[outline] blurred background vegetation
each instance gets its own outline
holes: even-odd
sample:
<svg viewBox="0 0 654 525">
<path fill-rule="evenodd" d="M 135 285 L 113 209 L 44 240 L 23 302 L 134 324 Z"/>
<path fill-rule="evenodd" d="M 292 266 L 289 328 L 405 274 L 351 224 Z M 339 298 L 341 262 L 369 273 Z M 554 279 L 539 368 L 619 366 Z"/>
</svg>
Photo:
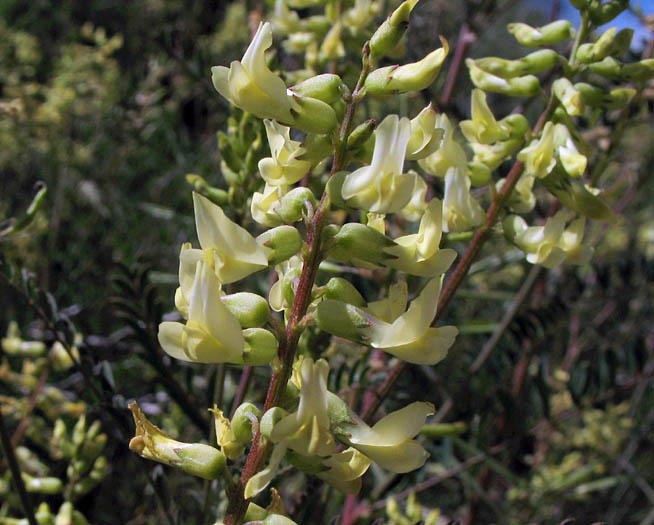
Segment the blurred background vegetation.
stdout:
<svg viewBox="0 0 654 525">
<path fill-rule="evenodd" d="M 215 517 L 216 487 L 138 458 L 126 448 L 133 430 L 125 404 L 134 397 L 159 425 L 186 442 L 209 439 L 209 408 L 218 395 L 227 413 L 241 383 L 247 400 L 262 402 L 268 378 L 267 370 L 250 370 L 252 378 L 243 382 L 240 369 L 171 362 L 157 346 L 156 325 L 172 308 L 180 244 L 195 237 L 187 173 L 198 173 L 211 184 L 226 189 L 216 137 L 231 115 L 245 123 L 211 87 L 209 68 L 241 57 L 265 5 L 258 2 L 147 0 L 140 2 L 49 0 L 0 0 L 0 220 L 23 214 L 42 181 L 49 188 L 43 206 L 27 229 L 1 239 L 0 331 L 9 331 L 0 358 L 0 401 L 24 471 L 32 477 L 60 479 L 61 489 L 31 493 L 35 505 L 45 501 L 56 515 L 67 500 L 92 523 L 206 523 Z M 596 228 L 596 255 L 590 265 L 549 271 L 529 266 L 513 248 L 485 250 L 446 318 L 463 332 L 447 360 L 435 367 L 411 366 L 387 403 L 389 411 L 416 399 L 433 402 L 439 410 L 434 423 L 457 423 L 455 436 L 440 437 L 444 427 L 425 428 L 424 443 L 433 457 L 422 470 L 401 477 L 376 470 L 366 476 L 364 490 L 369 504 L 359 522 L 417 523 L 421 510 L 440 509 L 442 523 L 563 523 L 654 523 L 654 309 L 654 178 L 654 85 L 649 83 L 631 107 L 594 124 L 586 138 L 597 147 L 593 162 L 621 219 L 615 226 Z M 406 60 L 415 59 L 436 47 L 440 33 L 454 46 L 464 44 L 466 56 L 513 56 L 504 28 L 508 21 L 547 22 L 559 2 L 468 0 L 456 3 L 424 0 L 417 8 Z M 464 69 L 448 88 L 447 64 L 434 86 L 421 95 L 457 119 L 468 116 L 471 85 Z M 353 359 L 343 361 L 331 378 L 333 390 L 345 384 L 360 389 L 382 380 L 385 369 Z M 4 460 L 0 466 L 0 524 L 22 516 Z M 303 507 L 304 477 L 295 474 L 279 481 L 289 509 Z M 342 498 L 320 491 L 326 524 L 342 511 Z M 491 107 L 504 116 L 515 102 L 490 96 Z M 653 51 L 650 44 L 630 52 L 633 61 Z M 270 281 L 260 275 L 251 285 L 266 293 Z M 407 508 L 404 501 L 412 489 L 419 489 Z M 520 108 L 533 120 L 537 108 Z M 242 196 L 229 195 L 233 204 L 244 203 Z M 215 391 L 225 373 L 225 391 Z M 89 426 L 75 425 L 84 413 Z M 251 123 L 253 138 L 262 132 Z"/>
</svg>

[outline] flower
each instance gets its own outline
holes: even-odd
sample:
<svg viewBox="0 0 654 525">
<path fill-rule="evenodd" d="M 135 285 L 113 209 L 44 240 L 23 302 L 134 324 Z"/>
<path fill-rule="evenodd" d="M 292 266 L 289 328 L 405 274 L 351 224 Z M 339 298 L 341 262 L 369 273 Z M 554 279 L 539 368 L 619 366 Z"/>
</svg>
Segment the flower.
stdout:
<svg viewBox="0 0 654 525">
<path fill-rule="evenodd" d="M 446 357 L 447 351 L 453 344 L 458 331 L 455 326 L 430 327 L 437 308 L 443 277 L 439 276 L 430 280 L 417 298 L 413 300 L 407 311 L 405 311 L 409 292 L 405 283 L 399 283 L 393 286 L 387 299 L 371 303 L 366 310 L 337 300 L 324 300 L 317 306 L 316 319 L 319 327 L 328 333 L 377 348 L 411 363 L 434 365 Z"/>
<path fill-rule="evenodd" d="M 409 274 L 423 276 L 435 276 L 444 273 L 457 256 L 456 251 L 449 249 L 439 249 L 442 232 L 442 202 L 437 199 L 431 199 L 421 219 L 418 233 L 404 236 L 395 239 L 396 246 L 384 249 L 386 253 L 396 256 L 397 259 L 387 261 L 386 265 Z"/>
<path fill-rule="evenodd" d="M 520 217 L 513 218 L 513 227 L 515 231 L 514 241 L 527 255 L 527 260 L 533 264 L 539 264 L 548 268 L 553 268 L 563 263 L 578 264 L 586 264 L 592 255 L 592 248 L 582 244 L 585 226 L 585 218 L 574 219 L 566 229 L 566 224 L 572 219 L 573 213 L 568 210 L 560 210 L 554 216 L 549 218 L 544 226 L 536 226 L 528 227 L 525 221 Z"/>
<path fill-rule="evenodd" d="M 246 230 L 229 219 L 219 206 L 197 193 L 193 194 L 196 227 L 201 249 L 211 254 L 210 261 L 220 282 L 226 284 L 239 280 L 268 266 L 267 252 Z M 183 257 L 189 257 L 192 262 L 206 257 L 201 254 L 201 250 L 191 249 L 183 252 Z"/>
<path fill-rule="evenodd" d="M 456 232 L 467 231 L 480 225 L 484 219 L 484 214 L 483 210 L 477 201 L 471 196 L 470 191 L 471 181 L 463 168 L 459 167 L 452 167 L 447 170 L 445 178 L 445 187 L 443 203 L 443 231 L 450 232 Z"/>
<path fill-rule="evenodd" d="M 271 434 L 271 441 L 278 443 L 283 441 L 288 448 L 306 456 L 319 456 L 324 457 L 333 453 L 335 448 L 335 441 L 330 429 L 330 422 L 327 410 L 327 376 L 329 372 L 329 366 L 325 360 L 320 359 L 314 363 L 313 359 L 305 357 L 300 363 L 300 398 L 297 411 L 280 420 L 274 427 Z"/>
<path fill-rule="evenodd" d="M 272 46 L 272 26 L 268 23 L 261 23 L 253 39 L 245 53 L 241 61 L 233 61 L 229 68 L 222 66 L 212 66 L 212 80 L 215 88 L 225 98 L 238 107 L 261 118 L 266 118 L 288 123 L 294 122 L 291 113 L 294 101 L 287 93 L 286 87 L 282 79 L 268 68 L 265 62 L 264 51 Z"/>
<path fill-rule="evenodd" d="M 184 293 L 188 299 L 187 320 L 186 324 L 175 322 L 164 322 L 159 325 L 158 340 L 164 351 L 174 358 L 186 361 L 206 363 L 224 363 L 257 365 L 268 363 L 275 356 L 277 345 L 274 336 L 266 330 L 259 328 L 242 329 L 237 318 L 221 300 L 223 294 L 220 282 L 206 261 L 197 261 L 191 289 Z M 179 288 L 185 288 L 185 283 Z"/>
<path fill-rule="evenodd" d="M 260 160 L 258 166 L 262 178 L 269 184 L 275 186 L 293 184 L 299 181 L 311 169 L 311 163 L 297 159 L 305 153 L 305 149 L 301 147 L 299 142 L 290 139 L 290 128 L 265 118 L 264 123 L 272 157 L 267 157 Z"/>
<path fill-rule="evenodd" d="M 418 163 L 426 172 L 436 176 L 443 177 L 449 168 L 455 166 L 465 166 L 467 162 L 465 151 L 454 139 L 454 128 L 445 113 L 437 116 L 435 126 L 444 130 L 443 139 L 438 150 L 427 157 L 419 160 Z"/>
<path fill-rule="evenodd" d="M 317 473 L 316 476 L 343 493 L 352 494 L 358 493 L 361 487 L 361 478 L 365 473 L 369 467 L 371 462 L 369 458 L 354 448 L 350 447 L 321 461 L 323 467 L 329 467 L 325 471 Z"/>
<path fill-rule="evenodd" d="M 129 448 L 143 457 L 168 465 L 180 468 L 190 474 L 211 480 L 218 478 L 225 467 L 226 461 L 222 452 L 208 445 L 197 443 L 192 444 L 179 442 L 173 439 L 156 426 L 148 421 L 136 402 L 132 402 L 129 407 L 132 412 L 136 426 L 136 436 L 130 440 Z"/>
<path fill-rule="evenodd" d="M 410 201 L 416 178 L 415 174 L 402 173 L 405 155 L 411 132 L 411 125 L 409 119 L 405 118 L 400 119 L 397 115 L 388 115 L 374 132 L 375 138 L 375 144 L 371 166 L 362 167 L 346 176 L 342 185 L 341 194 L 348 206 L 359 208 L 378 213 L 387 213 L 400 211 Z"/>
<path fill-rule="evenodd" d="M 429 455 L 422 446 L 413 437 L 419 433 L 425 422 L 426 417 L 434 413 L 434 408 L 431 403 L 415 402 L 406 407 L 387 415 L 379 421 L 371 428 L 356 415 L 352 414 L 353 423 L 341 423 L 338 428 L 343 432 L 339 434 L 339 439 L 345 442 L 363 454 L 382 467 L 396 473 L 406 473 L 421 467 Z"/>
<path fill-rule="evenodd" d="M 468 120 L 460 122 L 460 127 L 466 139 L 470 142 L 474 142 L 484 144 L 488 144 L 507 139 L 509 135 L 508 130 L 504 128 L 498 123 L 488 105 L 486 99 L 486 95 L 483 90 L 477 88 L 472 91 L 471 108 L 471 112 L 472 120 Z"/>
<path fill-rule="evenodd" d="M 517 159 L 525 163 L 525 175 L 532 175 L 538 178 L 544 177 L 551 172 L 556 164 L 556 160 L 554 156 L 554 126 L 551 122 L 547 122 L 542 132 L 540 139 L 534 140 L 518 154 Z"/>
<path fill-rule="evenodd" d="M 411 135 L 407 147 L 406 160 L 415 160 L 424 158 L 435 152 L 439 147 L 443 136 L 444 130 L 436 126 L 437 116 L 430 102 L 415 118 L 410 121 L 411 125 Z"/>
</svg>

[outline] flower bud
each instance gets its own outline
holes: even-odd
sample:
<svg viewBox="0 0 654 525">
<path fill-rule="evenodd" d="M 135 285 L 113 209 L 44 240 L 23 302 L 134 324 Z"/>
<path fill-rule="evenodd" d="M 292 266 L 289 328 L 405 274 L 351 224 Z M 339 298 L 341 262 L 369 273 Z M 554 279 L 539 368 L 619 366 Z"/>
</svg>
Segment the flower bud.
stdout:
<svg viewBox="0 0 654 525">
<path fill-rule="evenodd" d="M 316 165 L 330 155 L 333 151 L 333 145 L 330 135 L 326 134 L 308 134 L 302 143 L 302 147 L 305 151 L 303 154 L 298 156 L 298 159 L 308 161 L 313 165 Z"/>
<path fill-rule="evenodd" d="M 346 178 L 349 173 L 346 171 L 340 171 L 330 177 L 327 182 L 325 190 L 331 204 L 343 208 L 349 208 L 342 196 L 342 188 Z"/>
<path fill-rule="evenodd" d="M 539 180 L 543 185 L 551 193 L 565 206 L 589 218 L 596 220 L 610 222 L 615 222 L 615 216 L 611 210 L 602 200 L 591 193 L 579 179 L 571 179 L 569 175 L 559 167 L 546 177 Z"/>
<path fill-rule="evenodd" d="M 266 231 L 256 238 L 257 242 L 270 250 L 267 255 L 268 259 L 270 265 L 276 265 L 288 259 L 297 253 L 302 248 L 302 239 L 300 234 L 294 226 L 284 225 Z"/>
<path fill-rule="evenodd" d="M 284 516 L 277 514 L 269 514 L 263 522 L 263 525 L 298 525 L 294 521 Z"/>
<path fill-rule="evenodd" d="M 301 220 L 309 215 L 317 206 L 317 202 L 315 197 L 310 189 L 306 187 L 296 187 L 279 199 L 279 203 L 274 208 L 274 210 L 284 223 L 292 223 Z"/>
<path fill-rule="evenodd" d="M 341 35 L 342 31 L 342 23 L 338 21 L 334 23 L 325 37 L 320 47 L 319 53 L 320 59 L 325 61 L 330 60 L 337 60 L 345 56 L 345 47 L 343 43 Z"/>
<path fill-rule="evenodd" d="M 175 441 L 154 425 L 147 420 L 136 402 L 132 402 L 129 407 L 132 412 L 136 425 L 136 436 L 129 442 L 129 448 L 143 457 L 149 459 L 180 468 L 186 472 L 207 479 L 217 479 L 225 467 L 226 460 L 224 454 L 215 448 L 207 445 L 196 443 L 191 444 Z"/>
<path fill-rule="evenodd" d="M 419 0 L 406 0 L 384 21 L 371 37 L 370 42 L 370 52 L 372 57 L 381 57 L 393 51 L 408 28 L 410 15 L 411 12 Z"/>
<path fill-rule="evenodd" d="M 337 123 L 336 114 L 331 106 L 324 102 L 318 99 L 309 97 L 302 97 L 297 95 L 293 95 L 293 99 L 295 103 L 295 107 L 290 110 L 295 120 L 293 126 L 303 131 L 310 133 L 329 133 L 336 127 Z"/>
<path fill-rule="evenodd" d="M 554 67 L 558 64 L 560 57 L 555 51 L 548 49 L 544 49 L 536 51 L 516 60 L 509 60 L 496 57 L 486 57 L 475 60 L 476 65 L 483 70 L 487 72 L 505 79 L 512 78 L 529 74 L 537 74 L 548 70 Z"/>
<path fill-rule="evenodd" d="M 583 98 L 579 92 L 567 78 L 563 77 L 554 81 L 552 87 L 554 94 L 561 103 L 570 116 L 577 116 L 583 114 Z"/>
<path fill-rule="evenodd" d="M 507 29 L 516 39 L 520 44 L 529 47 L 535 47 L 553 45 L 561 42 L 573 36 L 573 32 L 570 21 L 565 20 L 559 20 L 538 28 L 534 28 L 524 23 L 514 23 L 508 24 Z"/>
<path fill-rule="evenodd" d="M 522 114 L 510 114 L 499 121 L 499 125 L 507 130 L 510 138 L 523 138 L 530 128 L 528 120 Z"/>
<path fill-rule="evenodd" d="M 508 215 L 502 220 L 503 232 L 505 237 L 510 243 L 514 243 L 517 234 L 525 230 L 527 227 L 526 223 L 523 218 L 517 215 Z"/>
<path fill-rule="evenodd" d="M 487 166 L 481 162 L 474 161 L 467 163 L 467 174 L 471 182 L 471 185 L 476 187 L 483 186 L 491 182 L 492 178 L 492 170 Z"/>
<path fill-rule="evenodd" d="M 485 164 L 491 171 L 496 169 L 508 158 L 523 145 L 524 141 L 521 137 L 498 142 L 491 145 L 485 144 L 471 143 L 470 145 L 475 155 L 472 162 Z"/>
<path fill-rule="evenodd" d="M 247 292 L 239 292 L 234 294 L 222 296 L 220 300 L 227 308 L 238 320 L 242 328 L 252 328 L 261 326 L 268 321 L 270 313 L 269 307 L 267 301 L 262 297 L 256 294 Z"/>
<path fill-rule="evenodd" d="M 593 2 L 591 1 L 588 7 L 588 13 L 593 24 L 600 26 L 609 22 L 615 18 L 623 11 L 629 7 L 629 0 L 611 0 L 607 2 Z"/>
<path fill-rule="evenodd" d="M 472 81 L 475 86 L 486 91 L 495 92 L 510 96 L 525 97 L 532 97 L 539 93 L 540 89 L 540 85 L 536 76 L 529 75 L 507 79 L 502 78 L 487 72 L 476 65 L 476 61 L 472 59 L 467 59 L 466 64 L 469 69 L 470 76 Z"/>
<path fill-rule="evenodd" d="M 26 491 L 31 493 L 48 494 L 57 494 L 63 491 L 63 485 L 60 479 L 55 477 L 33 477 L 23 471 L 22 476 Z"/>
<path fill-rule="evenodd" d="M 607 109 L 622 109 L 628 105 L 636 92 L 634 89 L 626 88 L 620 88 L 614 89 L 609 92 L 586 83 L 578 83 L 573 86 L 581 93 L 581 95 L 584 103 L 595 107 L 601 107 Z"/>
<path fill-rule="evenodd" d="M 362 307 L 366 307 L 366 302 L 357 289 L 348 281 L 339 277 L 334 277 L 329 280 L 325 286 L 324 298 L 329 299 L 336 300 Z"/>
<path fill-rule="evenodd" d="M 211 201 L 220 206 L 225 206 L 228 202 L 228 193 L 224 190 L 210 186 L 205 179 L 198 175 L 192 174 L 187 174 L 186 177 L 187 182 L 192 186 L 193 190 L 199 193 L 207 198 Z"/>
<path fill-rule="evenodd" d="M 384 252 L 384 249 L 395 245 L 393 241 L 369 226 L 358 223 L 349 223 L 344 225 L 332 240 L 329 252 L 330 256 L 342 262 L 351 263 L 366 268 L 376 268 L 392 257 Z"/>
<path fill-rule="evenodd" d="M 316 320 L 319 328 L 324 331 L 333 335 L 347 339 L 362 344 L 367 344 L 369 337 L 365 335 L 365 330 L 369 328 L 372 324 L 369 314 L 354 306 L 340 301 L 332 300 L 324 300 L 318 306 L 316 312 Z"/>
<path fill-rule="evenodd" d="M 244 517 L 244 523 L 253 522 L 251 521 L 259 522 L 265 519 L 267 515 L 266 509 L 265 509 L 254 503 L 250 502 L 247 509 L 246 513 Z"/>
<path fill-rule="evenodd" d="M 256 366 L 268 364 L 276 356 L 278 344 L 275 337 L 270 331 L 260 328 L 249 328 L 242 331 L 245 342 L 245 347 L 243 353 L 243 362 L 245 365 Z"/>
<path fill-rule="evenodd" d="M 340 88 L 342 82 L 340 76 L 333 74 L 322 74 L 310 78 L 299 83 L 289 89 L 301 97 L 308 97 L 320 100 L 330 105 L 340 99 L 342 94 Z"/>
<path fill-rule="evenodd" d="M 654 78 L 654 59 L 646 59 L 630 64 L 625 64 L 622 68 L 623 75 L 627 81 L 636 82 L 643 82 Z"/>
<path fill-rule="evenodd" d="M 449 51 L 449 45 L 446 39 L 440 36 L 443 47 L 433 51 L 421 60 L 417 62 L 400 66 L 395 65 L 377 69 L 369 74 L 365 82 L 365 87 L 370 94 L 377 95 L 397 94 L 425 89 L 433 83 Z"/>
<path fill-rule="evenodd" d="M 232 430 L 237 441 L 243 444 L 246 444 L 252 440 L 252 419 L 254 418 L 258 421 L 261 417 L 261 412 L 254 404 L 245 402 L 241 404 L 236 410 L 232 418 L 231 425 Z"/>
<path fill-rule="evenodd" d="M 411 135 L 406 150 L 406 160 L 416 160 L 424 158 L 432 154 L 439 148 L 445 130 L 436 127 L 437 116 L 430 103 L 415 118 L 410 121 L 411 127 Z"/>
<path fill-rule="evenodd" d="M 596 42 L 583 44 L 578 48 L 576 56 L 579 61 L 583 63 L 589 63 L 598 62 L 609 56 L 621 57 L 629 49 L 634 32 L 633 29 L 624 29 L 617 33 L 617 28 L 613 27 L 604 32 Z"/>
<path fill-rule="evenodd" d="M 376 121 L 373 119 L 369 119 L 356 127 L 350 134 L 347 141 L 347 146 L 349 150 L 355 150 L 362 147 L 372 136 L 376 126 Z"/>
<path fill-rule="evenodd" d="M 269 439 L 273 429 L 276 423 L 288 415 L 287 411 L 279 407 L 273 407 L 266 411 L 261 418 L 260 423 L 260 432 L 262 436 Z"/>
</svg>

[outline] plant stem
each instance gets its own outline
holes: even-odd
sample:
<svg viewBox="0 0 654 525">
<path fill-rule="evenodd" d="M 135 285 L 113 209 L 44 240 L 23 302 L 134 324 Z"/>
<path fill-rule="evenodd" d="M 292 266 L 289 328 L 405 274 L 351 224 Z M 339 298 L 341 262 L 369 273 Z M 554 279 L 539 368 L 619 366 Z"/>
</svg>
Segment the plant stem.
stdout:
<svg viewBox="0 0 654 525">
<path fill-rule="evenodd" d="M 24 484 L 21 473 L 14 451 L 4 420 L 1 409 L 0 411 L 0 441 L 2 450 L 11 471 L 13 483 L 17 491 L 26 517 L 30 525 L 37 525 L 37 523 L 31 501 Z"/>
<path fill-rule="evenodd" d="M 278 405 L 290 377 L 297 347 L 303 327 L 302 320 L 306 313 L 311 300 L 311 293 L 316 277 L 321 259 L 321 237 L 328 209 L 326 189 L 313 217 L 307 225 L 307 250 L 304 260 L 301 274 L 296 290 L 294 300 L 288 320 L 284 339 L 279 342 L 278 356 L 279 360 L 278 366 L 274 368 L 262 413 Z M 248 503 L 244 496 L 245 488 L 249 479 L 259 471 L 268 457 L 271 447 L 269 442 L 263 443 L 258 428 L 253 437 L 253 442 L 240 478 L 229 498 L 229 503 L 224 521 L 225 525 L 240 525 L 246 512 Z M 334 141 L 334 157 L 330 176 L 343 168 L 347 144 L 347 139 L 352 127 L 355 112 L 359 101 L 364 96 L 363 86 L 369 71 L 369 47 L 367 42 L 363 50 L 363 62 L 361 74 L 347 106 L 340 130 Z"/>
<path fill-rule="evenodd" d="M 437 311 L 432 324 L 439 319 L 467 275 L 470 267 L 477 257 L 486 241 L 490 238 L 491 232 L 499 217 L 500 213 L 523 172 L 524 164 L 520 161 L 516 161 L 508 174 L 502 187 L 494 197 L 487 213 L 485 224 L 477 230 L 464 255 L 459 262 L 450 277 L 440 297 Z M 390 372 L 370 405 L 364 408 L 362 418 L 369 423 L 377 410 L 407 366 L 406 361 L 398 361 Z M 534 135 L 538 134 L 542 129 L 556 106 L 555 96 L 550 96 L 549 102 L 541 115 L 532 131 Z"/>
</svg>

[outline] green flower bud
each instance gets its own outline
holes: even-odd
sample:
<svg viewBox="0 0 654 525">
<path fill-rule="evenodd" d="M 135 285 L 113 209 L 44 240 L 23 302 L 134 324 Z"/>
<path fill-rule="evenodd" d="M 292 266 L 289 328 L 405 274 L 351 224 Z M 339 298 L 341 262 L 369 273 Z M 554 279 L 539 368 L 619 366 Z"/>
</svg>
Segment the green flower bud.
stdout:
<svg viewBox="0 0 654 525">
<path fill-rule="evenodd" d="M 57 494 L 63 491 L 63 485 L 60 479 L 53 477 L 33 477 L 23 472 L 22 477 L 27 492 L 45 494 Z"/>
<path fill-rule="evenodd" d="M 272 431 L 276 423 L 288 415 L 287 411 L 279 407 L 273 407 L 264 413 L 260 421 L 260 432 L 262 436 L 269 439 Z"/>
<path fill-rule="evenodd" d="M 366 302 L 357 289 L 348 281 L 339 277 L 332 277 L 325 286 L 324 298 L 341 301 L 361 307 L 366 307 Z"/>
<path fill-rule="evenodd" d="M 255 239 L 258 243 L 271 250 L 268 255 L 269 264 L 276 265 L 288 259 L 297 253 L 302 248 L 302 239 L 297 229 L 289 225 L 283 225 L 266 231 Z"/>
<path fill-rule="evenodd" d="M 319 329 L 336 336 L 341 337 L 365 345 L 368 338 L 365 334 L 365 330 L 369 328 L 372 324 L 369 314 L 354 306 L 340 301 L 330 300 L 323 300 L 318 306 L 316 312 L 316 318 Z"/>
<path fill-rule="evenodd" d="M 535 28 L 523 23 L 514 23 L 508 24 L 507 29 L 516 39 L 520 44 L 529 47 L 535 47 L 553 45 L 561 42 L 573 36 L 573 32 L 570 21 L 565 20 L 559 20 L 538 28 Z"/>
<path fill-rule="evenodd" d="M 372 57 L 381 57 L 393 51 L 408 28 L 410 15 L 411 12 L 419 0 L 406 0 L 385 20 L 372 36 L 370 40 L 370 52 Z"/>
<path fill-rule="evenodd" d="M 613 27 L 604 32 L 595 43 L 587 43 L 580 46 L 577 51 L 577 59 L 583 63 L 589 63 L 598 62 L 609 56 L 621 57 L 629 49 L 634 32 L 633 29 L 624 29 L 616 34 L 617 28 Z"/>
<path fill-rule="evenodd" d="M 467 166 L 467 174 L 470 179 L 472 185 L 476 187 L 483 186 L 491 182 L 492 178 L 492 172 L 490 168 L 484 164 L 480 162 L 471 161 Z"/>
<path fill-rule="evenodd" d="M 284 516 L 277 514 L 271 514 L 263 521 L 263 525 L 298 525 L 294 521 Z"/>
<path fill-rule="evenodd" d="M 623 11 L 629 7 L 629 0 L 611 0 L 607 2 L 595 2 L 591 1 L 588 8 L 588 12 L 591 20 L 595 25 L 600 26 L 609 22 L 615 18 Z"/>
<path fill-rule="evenodd" d="M 530 128 L 528 120 L 522 114 L 510 114 L 499 121 L 500 128 L 501 127 L 508 130 L 509 138 L 524 138 L 526 133 L 528 132 Z"/>
<path fill-rule="evenodd" d="M 12 321 L 9 325 L 6 337 L 1 339 L 1 347 L 8 355 L 16 355 L 26 357 L 37 357 L 44 354 L 46 350 L 46 347 L 44 343 L 40 341 L 25 341 L 20 338 L 20 333 L 16 322 Z"/>
<path fill-rule="evenodd" d="M 603 76 L 612 80 L 619 81 L 623 79 L 622 64 L 614 58 L 609 56 L 598 62 L 595 62 L 589 65 L 589 69 L 594 73 Z"/>
<path fill-rule="evenodd" d="M 328 32 L 332 25 L 332 21 L 327 17 L 323 15 L 316 15 L 301 20 L 303 29 L 312 33 L 315 33 L 319 35 L 323 35 Z"/>
<path fill-rule="evenodd" d="M 368 226 L 358 223 L 348 223 L 342 227 L 338 233 L 333 238 L 329 253 L 330 256 L 342 262 L 350 263 L 367 268 L 374 268 L 382 264 L 393 257 L 385 253 L 384 249 L 396 245 L 393 241 L 378 231 Z"/>
<path fill-rule="evenodd" d="M 446 39 L 440 36 L 443 47 L 433 51 L 421 60 L 417 62 L 400 66 L 395 65 L 377 69 L 370 73 L 366 79 L 365 86 L 368 92 L 375 95 L 383 95 L 403 93 L 425 89 L 433 83 L 449 51 L 449 45 Z"/>
<path fill-rule="evenodd" d="M 332 104 L 341 98 L 342 93 L 340 87 L 342 83 L 341 79 L 338 75 L 332 74 L 322 74 L 310 78 L 299 83 L 289 89 L 293 92 L 302 97 L 308 97 L 320 100 L 328 104 Z"/>
<path fill-rule="evenodd" d="M 558 167 L 545 177 L 539 180 L 547 190 L 559 199 L 563 205 L 589 218 L 601 221 L 611 222 L 615 222 L 615 216 L 610 208 L 600 199 L 587 190 L 583 182 L 577 179 L 573 179 L 564 171 Z"/>
<path fill-rule="evenodd" d="M 258 505 L 252 502 L 250 502 L 247 509 L 246 513 L 244 517 L 244 522 L 247 523 L 253 521 L 261 521 L 265 519 L 267 514 L 266 510 Z"/>
<path fill-rule="evenodd" d="M 326 134 L 308 134 L 301 146 L 306 152 L 296 158 L 300 160 L 311 162 L 314 166 L 327 157 L 333 153 L 333 146 L 331 136 Z"/>
<path fill-rule="evenodd" d="M 473 159 L 473 163 L 480 163 L 485 165 L 492 171 L 498 168 L 501 164 L 521 147 L 524 143 L 523 138 L 516 138 L 498 142 L 491 145 L 472 143 L 470 145 L 475 155 Z"/>
<path fill-rule="evenodd" d="M 529 54 L 518 60 L 510 60 L 494 57 L 486 57 L 475 60 L 477 66 L 487 72 L 505 79 L 512 78 L 529 74 L 537 74 L 548 70 L 556 66 L 559 62 L 560 56 L 555 51 L 548 49 L 542 49 Z"/>
<path fill-rule="evenodd" d="M 78 420 L 73 429 L 71 439 L 75 447 L 80 447 L 83 443 L 85 439 L 86 431 L 86 422 L 85 417 L 83 414 Z"/>
<path fill-rule="evenodd" d="M 561 103 L 570 116 L 577 116 L 583 114 L 583 99 L 581 94 L 572 84 L 568 79 L 563 77 L 556 80 L 553 83 L 552 89 L 554 94 Z"/>
<path fill-rule="evenodd" d="M 573 87 L 580 92 L 584 103 L 591 106 L 600 107 L 607 109 L 621 109 L 627 106 L 637 91 L 629 88 L 618 88 L 614 89 L 609 92 L 586 83 L 577 83 Z"/>
<path fill-rule="evenodd" d="M 320 59 L 324 61 L 333 60 L 337 60 L 345 56 L 345 47 L 343 43 L 341 35 L 342 31 L 342 23 L 338 21 L 334 23 L 325 37 L 320 47 L 319 54 Z"/>
<path fill-rule="evenodd" d="M 322 101 L 315 98 L 292 95 L 296 105 L 291 110 L 294 120 L 293 127 L 309 133 L 329 133 L 336 127 L 337 123 L 336 113 L 330 105 Z"/>
<path fill-rule="evenodd" d="M 238 406 L 231 421 L 231 428 L 235 438 L 238 443 L 245 444 L 252 440 L 252 417 L 258 421 L 261 417 L 261 412 L 254 404 L 245 402 Z"/>
<path fill-rule="evenodd" d="M 467 59 L 466 64 L 469 69 L 470 76 L 472 81 L 475 86 L 486 91 L 495 92 L 510 96 L 525 97 L 530 97 L 534 96 L 540 92 L 540 85 L 537 77 L 530 75 L 506 79 L 500 77 L 487 72 L 476 65 L 476 61 L 472 59 Z"/>
<path fill-rule="evenodd" d="M 276 339 L 270 331 L 260 328 L 249 328 L 242 331 L 245 342 L 245 347 L 243 355 L 243 361 L 245 365 L 256 366 L 268 364 L 276 356 L 277 352 L 278 344 Z"/>
<path fill-rule="evenodd" d="M 136 434 L 129 444 L 129 448 L 143 457 L 179 468 L 190 474 L 207 479 L 217 479 L 225 468 L 226 460 L 224 454 L 216 448 L 207 445 L 196 443 L 191 444 L 179 442 L 171 438 L 158 428 L 147 420 L 135 401 L 128 406 L 132 412 L 136 425 Z"/>
<path fill-rule="evenodd" d="M 376 127 L 376 121 L 373 119 L 369 119 L 356 127 L 349 135 L 347 141 L 347 146 L 349 150 L 354 150 L 360 148 L 371 138 Z"/>
<path fill-rule="evenodd" d="M 622 69 L 623 74 L 626 80 L 632 82 L 643 82 L 654 78 L 654 59 L 646 59 L 641 61 L 629 64 L 625 64 Z"/>
<path fill-rule="evenodd" d="M 266 299 L 256 294 L 247 292 L 240 292 L 230 295 L 225 295 L 220 298 L 221 302 L 226 306 L 230 313 L 234 315 L 242 328 L 253 328 L 261 326 L 268 321 L 270 314 L 270 310 Z"/>
<path fill-rule="evenodd" d="M 502 220 L 503 232 L 504 236 L 509 242 L 513 244 L 515 239 L 516 235 L 525 229 L 526 225 L 524 219 L 517 215 L 508 215 Z"/>
<path fill-rule="evenodd" d="M 339 207 L 349 209 L 342 196 L 342 187 L 348 172 L 346 171 L 340 171 L 331 176 L 328 180 L 326 186 L 326 190 L 330 203 Z"/>
<path fill-rule="evenodd" d="M 56 525 L 55 521 L 55 517 L 52 513 L 47 503 L 43 502 L 39 506 L 35 513 L 36 522 L 40 525 Z"/>
<path fill-rule="evenodd" d="M 186 174 L 186 181 L 192 186 L 193 190 L 199 193 L 218 205 L 223 206 L 228 203 L 228 193 L 224 190 L 210 186 L 201 176 L 193 174 Z"/>
<path fill-rule="evenodd" d="M 292 223 L 301 220 L 309 214 L 309 212 L 315 210 L 317 206 L 317 202 L 315 197 L 310 189 L 306 187 L 296 187 L 280 198 L 279 203 L 274 209 L 284 223 Z"/>
</svg>

